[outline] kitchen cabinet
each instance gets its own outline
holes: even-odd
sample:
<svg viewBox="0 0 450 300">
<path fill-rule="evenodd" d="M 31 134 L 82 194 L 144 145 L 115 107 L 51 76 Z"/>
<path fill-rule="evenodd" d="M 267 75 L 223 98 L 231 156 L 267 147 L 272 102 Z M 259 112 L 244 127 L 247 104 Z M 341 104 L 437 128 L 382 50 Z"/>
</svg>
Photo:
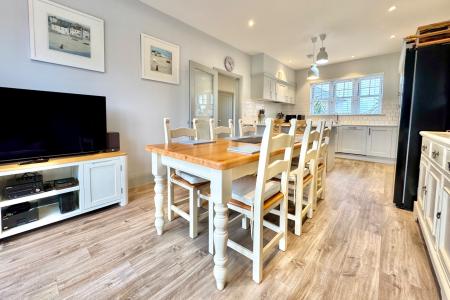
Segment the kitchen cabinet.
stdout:
<svg viewBox="0 0 450 300">
<path fill-rule="evenodd" d="M 375 157 L 384 158 L 396 158 L 397 140 L 397 128 L 392 126 L 346 126 L 339 126 L 338 135 L 337 152 L 348 154 L 355 154 Z"/>
<path fill-rule="evenodd" d="M 442 299 L 449 299 L 450 295 L 450 189 L 450 167 L 447 163 L 450 146 L 450 133 L 420 132 L 423 138 L 422 143 L 419 178 L 419 183 L 417 189 L 417 200 L 414 204 L 414 212 L 426 244 L 428 253 L 441 289 Z"/>
<path fill-rule="evenodd" d="M 295 94 L 296 88 L 295 84 L 276 79 L 264 73 L 263 74 L 252 75 L 251 89 L 251 93 L 252 99 L 257 100 L 269 101 L 290 104 L 295 104 Z"/>
<path fill-rule="evenodd" d="M 361 126 L 340 126 L 338 130 L 338 152 L 353 154 L 365 154 L 366 152 L 367 131 L 367 127 Z"/>
</svg>

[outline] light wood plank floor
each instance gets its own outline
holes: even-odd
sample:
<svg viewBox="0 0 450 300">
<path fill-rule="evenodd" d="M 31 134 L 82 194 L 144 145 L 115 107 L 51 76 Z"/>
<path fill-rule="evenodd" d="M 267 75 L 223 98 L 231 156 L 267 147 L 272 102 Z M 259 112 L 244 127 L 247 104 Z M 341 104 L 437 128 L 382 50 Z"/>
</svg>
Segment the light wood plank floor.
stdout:
<svg viewBox="0 0 450 300">
<path fill-rule="evenodd" d="M 220 298 L 261 299 L 439 299 L 438 291 L 417 224 L 413 221 L 412 213 L 396 209 L 392 203 L 393 166 L 338 159 L 335 169 L 329 174 L 326 200 L 320 202 L 314 218 L 305 222 L 303 236 L 289 235 L 288 252 L 275 250 L 264 264 L 264 281 L 259 286 L 251 280 L 251 261 L 229 249 L 229 282 L 223 292 L 216 291 L 212 271 L 212 258 L 207 251 L 207 233 L 205 225 L 198 239 L 192 240 L 188 237 L 187 222 L 179 218 L 167 225 L 164 236 L 157 236 L 153 224 L 154 209 L 152 185 L 131 190 L 129 205 L 123 208 L 116 206 L 17 236 L 0 242 L 0 299 L 129 299 L 157 299 L 161 298 L 190 299 Z M 237 226 L 232 227 L 229 234 L 235 239 L 244 239 L 249 243 L 248 233 Z"/>
</svg>

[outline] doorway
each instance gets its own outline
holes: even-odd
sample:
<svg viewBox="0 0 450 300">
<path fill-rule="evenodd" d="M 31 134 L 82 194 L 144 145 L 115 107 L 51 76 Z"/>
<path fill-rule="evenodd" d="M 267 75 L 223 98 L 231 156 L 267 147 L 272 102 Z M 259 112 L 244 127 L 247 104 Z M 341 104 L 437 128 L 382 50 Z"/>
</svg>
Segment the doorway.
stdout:
<svg viewBox="0 0 450 300">
<path fill-rule="evenodd" d="M 192 127 L 192 121 L 195 117 L 198 121 L 198 139 L 209 139 L 209 119 L 212 118 L 215 120 L 215 126 L 223 126 L 228 127 L 229 119 L 233 120 L 235 134 L 238 123 L 240 94 L 242 80 L 241 76 L 222 70 L 215 68 L 210 68 L 190 60 L 190 122 L 189 126 Z"/>
</svg>

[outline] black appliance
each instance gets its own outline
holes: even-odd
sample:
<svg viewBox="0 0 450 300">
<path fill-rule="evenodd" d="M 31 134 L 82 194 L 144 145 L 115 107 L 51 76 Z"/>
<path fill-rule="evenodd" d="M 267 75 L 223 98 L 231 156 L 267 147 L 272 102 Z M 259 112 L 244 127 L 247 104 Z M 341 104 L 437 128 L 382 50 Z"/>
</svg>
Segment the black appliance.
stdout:
<svg viewBox="0 0 450 300">
<path fill-rule="evenodd" d="M 0 162 L 13 161 L 19 161 L 67 155 L 93 153 L 105 150 L 106 146 L 106 98 L 101 96 L 94 96 L 29 90 L 0 87 L 0 94 L 2 114 L 0 121 Z"/>
<path fill-rule="evenodd" d="M 297 116 L 295 115 L 286 115 L 285 117 L 285 121 L 286 123 L 290 122 L 291 119 L 296 119 Z"/>
<path fill-rule="evenodd" d="M 421 148 L 421 140 L 420 131 L 445 131 L 450 129 L 450 43 L 424 47 L 407 49 L 405 57 L 401 112 L 400 112 L 399 135 L 395 176 L 394 201 L 397 207 L 412 210 L 417 194 Z"/>
<path fill-rule="evenodd" d="M 9 180 L 8 180 L 4 189 L 4 197 L 9 200 L 24 197 L 38 193 L 44 192 L 44 186 L 43 182 L 42 175 L 35 173 L 26 173 L 22 175 Z"/>
<path fill-rule="evenodd" d="M 2 209 L 2 229 L 5 230 L 36 221 L 39 219 L 39 214 L 37 202 L 26 202 L 6 207 Z"/>
<path fill-rule="evenodd" d="M 71 177 L 70 178 L 58 179 L 53 181 L 52 184 L 52 185 L 55 190 L 59 190 L 77 186 L 79 185 L 79 182 L 77 178 Z"/>
</svg>

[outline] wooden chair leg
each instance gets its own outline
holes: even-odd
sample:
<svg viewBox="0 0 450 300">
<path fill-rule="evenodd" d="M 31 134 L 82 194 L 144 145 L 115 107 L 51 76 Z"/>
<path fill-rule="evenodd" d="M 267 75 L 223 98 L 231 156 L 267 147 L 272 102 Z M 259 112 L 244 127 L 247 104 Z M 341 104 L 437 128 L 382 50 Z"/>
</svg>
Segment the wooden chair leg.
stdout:
<svg viewBox="0 0 450 300">
<path fill-rule="evenodd" d="M 302 225 L 302 217 L 303 197 L 303 182 L 299 182 L 298 185 L 299 185 L 297 189 L 295 201 L 295 222 L 294 220 L 295 225 L 294 229 L 294 233 L 299 236 L 301 235 Z"/>
<path fill-rule="evenodd" d="M 244 215 L 243 214 L 242 221 L 242 229 L 248 229 L 249 225 L 249 219 Z"/>
<path fill-rule="evenodd" d="M 307 212 L 307 217 L 311 219 L 313 216 L 313 203 L 315 196 L 315 192 L 314 185 L 313 181 L 309 184 L 308 201 L 309 208 Z"/>
<path fill-rule="evenodd" d="M 283 200 L 280 205 L 280 216 L 279 227 L 281 231 L 283 234 L 282 238 L 279 241 L 279 249 L 282 251 L 286 251 L 287 247 L 287 241 L 288 221 L 288 196 L 285 196 Z M 301 209 L 300 211 L 300 225 L 301 223 Z M 300 208 L 301 206 L 301 201 L 300 203 Z"/>
<path fill-rule="evenodd" d="M 198 194 L 196 189 L 191 189 L 189 192 L 189 214 L 190 218 L 189 223 L 189 234 L 191 238 L 196 238 L 198 235 L 198 227 L 197 229 L 198 221 L 198 209 L 197 202 Z"/>
<path fill-rule="evenodd" d="M 209 246 L 209 253 L 212 255 L 214 255 L 214 203 L 211 198 L 208 202 L 208 222 Z"/>
<path fill-rule="evenodd" d="M 261 215 L 254 217 L 253 223 L 254 228 L 253 237 L 253 255 L 252 253 L 253 261 L 253 269 L 252 274 L 253 279 L 256 283 L 260 283 L 262 281 L 263 259 L 263 220 Z"/>
</svg>

